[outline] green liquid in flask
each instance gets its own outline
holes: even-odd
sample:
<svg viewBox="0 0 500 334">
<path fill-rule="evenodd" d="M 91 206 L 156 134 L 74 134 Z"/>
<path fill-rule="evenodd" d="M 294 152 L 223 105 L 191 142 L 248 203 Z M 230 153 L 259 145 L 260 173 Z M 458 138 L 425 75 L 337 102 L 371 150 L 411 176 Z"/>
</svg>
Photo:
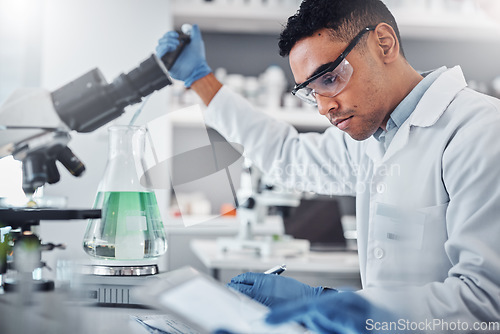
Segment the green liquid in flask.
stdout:
<svg viewBox="0 0 500 334">
<path fill-rule="evenodd" d="M 91 256 L 101 258 L 121 260 L 138 260 L 157 257 L 165 253 L 167 246 L 166 236 L 154 192 L 98 192 L 94 207 L 102 209 L 102 218 L 90 220 L 84 239 L 83 249 Z"/>
</svg>

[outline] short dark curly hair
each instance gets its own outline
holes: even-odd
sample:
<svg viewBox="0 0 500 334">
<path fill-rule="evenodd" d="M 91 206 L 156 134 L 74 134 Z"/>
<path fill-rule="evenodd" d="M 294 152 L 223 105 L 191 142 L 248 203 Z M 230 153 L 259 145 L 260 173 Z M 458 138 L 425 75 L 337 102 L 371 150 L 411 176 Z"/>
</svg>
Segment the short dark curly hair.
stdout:
<svg viewBox="0 0 500 334">
<path fill-rule="evenodd" d="M 382 22 L 389 24 L 394 30 L 397 36 L 400 47 L 400 53 L 404 56 L 399 30 L 396 22 L 393 16 L 384 3 L 379 0 L 303 0 L 297 13 L 289 18 L 285 27 L 281 33 L 279 43 L 280 55 L 284 57 L 289 55 L 291 50 L 296 43 L 303 38 L 312 36 L 318 30 L 324 28 L 330 29 L 333 38 L 337 39 L 344 42 L 348 42 L 354 38 L 362 29 L 368 26 L 374 26 Z"/>
</svg>

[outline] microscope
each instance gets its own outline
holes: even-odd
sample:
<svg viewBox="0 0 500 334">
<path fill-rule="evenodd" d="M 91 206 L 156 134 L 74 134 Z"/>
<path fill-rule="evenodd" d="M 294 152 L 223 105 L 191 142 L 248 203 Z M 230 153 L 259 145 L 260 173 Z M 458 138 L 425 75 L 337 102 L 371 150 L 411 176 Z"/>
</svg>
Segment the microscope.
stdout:
<svg viewBox="0 0 500 334">
<path fill-rule="evenodd" d="M 253 251 L 256 255 L 264 257 L 277 256 L 290 256 L 300 254 L 306 254 L 310 248 L 310 244 L 308 240 L 298 239 L 294 239 L 284 234 L 283 217 L 279 215 L 270 216 L 269 212 L 271 208 L 276 208 L 285 209 L 300 206 L 301 194 L 273 185 L 269 182 L 266 182 L 266 176 L 249 160 L 245 158 L 240 183 L 240 188 L 237 194 L 239 205 L 237 209 L 237 218 L 240 224 L 238 236 L 230 238 L 225 237 L 217 239 L 218 250 L 224 253 L 231 251 Z M 257 235 L 256 228 L 272 218 L 276 218 L 278 223 L 276 234 L 270 235 Z"/>
<path fill-rule="evenodd" d="M 23 180 L 23 190 L 29 196 L 34 194 L 37 189 L 47 183 L 52 184 L 59 182 L 60 176 L 56 162 L 61 163 L 73 176 L 81 176 L 85 170 L 84 164 L 71 150 L 68 146 L 71 131 L 86 133 L 93 131 L 120 116 L 124 111 L 125 107 L 141 102 L 143 98 L 173 83 L 168 72 L 185 46 L 190 42 L 190 27 L 185 25 L 179 35 L 180 44 L 177 49 L 164 55 L 161 59 L 153 54 L 128 73 L 122 73 L 109 84 L 98 68 L 93 69 L 58 89 L 52 92 L 39 88 L 17 90 L 0 108 L 0 158 L 10 155 L 22 162 Z M 41 251 L 61 247 L 64 245 L 43 244 L 36 234 L 36 227 L 41 220 L 100 219 L 101 210 L 65 210 L 37 208 L 0 208 L 0 288 L 2 284 L 2 276 L 9 268 L 17 271 L 23 276 L 39 270 L 44 265 L 41 261 Z M 40 289 L 51 289 L 54 285 L 38 279 Z"/>
</svg>

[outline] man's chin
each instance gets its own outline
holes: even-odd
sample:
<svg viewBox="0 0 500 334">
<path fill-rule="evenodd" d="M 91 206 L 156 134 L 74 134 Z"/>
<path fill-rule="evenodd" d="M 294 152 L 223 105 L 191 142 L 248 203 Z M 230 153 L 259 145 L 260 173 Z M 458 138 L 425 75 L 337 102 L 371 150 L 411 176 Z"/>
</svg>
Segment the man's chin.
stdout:
<svg viewBox="0 0 500 334">
<path fill-rule="evenodd" d="M 372 133 L 366 133 L 364 132 L 360 133 L 352 131 L 349 131 L 349 129 L 345 130 L 347 131 L 343 131 L 346 133 L 353 139 L 357 141 L 363 141 L 367 139 L 374 134 Z"/>
</svg>

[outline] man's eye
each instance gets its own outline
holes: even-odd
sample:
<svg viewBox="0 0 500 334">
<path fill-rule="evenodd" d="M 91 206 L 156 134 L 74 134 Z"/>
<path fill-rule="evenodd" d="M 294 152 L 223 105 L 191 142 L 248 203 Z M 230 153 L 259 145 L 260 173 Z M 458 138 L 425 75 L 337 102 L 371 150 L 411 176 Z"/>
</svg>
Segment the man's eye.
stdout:
<svg viewBox="0 0 500 334">
<path fill-rule="evenodd" d="M 333 74 L 328 74 L 324 76 L 323 76 L 321 81 L 322 85 L 324 85 L 326 86 L 335 84 L 336 80 L 337 80 L 338 76 Z"/>
</svg>

